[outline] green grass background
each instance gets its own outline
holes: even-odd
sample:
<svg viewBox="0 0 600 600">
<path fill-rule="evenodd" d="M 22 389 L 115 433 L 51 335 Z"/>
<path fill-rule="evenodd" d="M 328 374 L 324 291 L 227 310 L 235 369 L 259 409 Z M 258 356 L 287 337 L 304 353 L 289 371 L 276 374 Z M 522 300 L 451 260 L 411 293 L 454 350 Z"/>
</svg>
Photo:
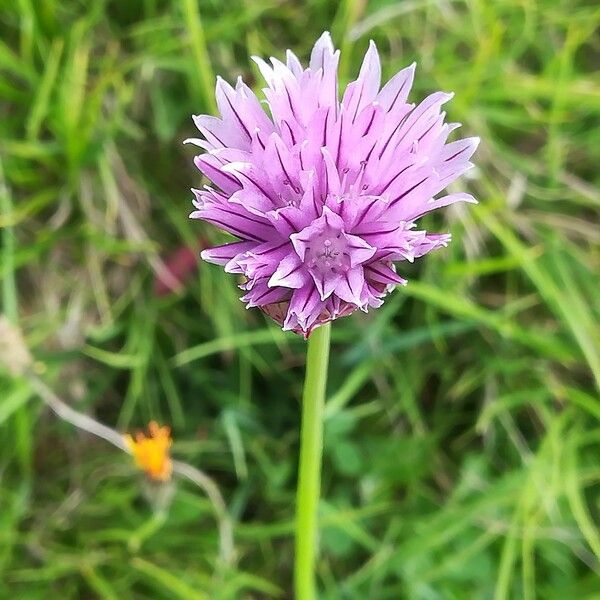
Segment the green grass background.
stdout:
<svg viewBox="0 0 600 600">
<path fill-rule="evenodd" d="M 600 98 L 600 8 L 583 0 L 342 0 L 180 0 L 6 0 L 0 4 L 0 208 L 2 312 L 20 324 L 47 383 L 73 406 L 122 431 L 135 430 L 154 418 L 173 427 L 175 456 L 204 470 L 217 482 L 235 520 L 237 566 L 219 570 L 217 529 L 208 499 L 195 487 L 175 479 L 171 498 L 146 484 L 125 454 L 55 419 L 24 380 L 0 375 L 0 599 L 291 598 L 293 520 L 304 341 L 279 330 L 256 311 L 245 311 L 233 278 L 203 263 L 181 293 L 157 299 L 152 288 L 157 261 L 182 245 L 223 239 L 203 223 L 189 221 L 190 187 L 202 184 L 183 139 L 195 135 L 190 114 L 213 111 L 213 75 L 243 76 L 257 89 L 261 86 L 249 55 L 282 55 L 288 46 L 305 59 L 317 35 L 328 28 L 343 52 L 341 80 L 350 80 L 371 37 L 378 43 L 386 77 L 416 59 L 418 67 L 413 100 L 437 89 L 456 91 L 448 116 L 463 123 L 462 133 L 482 136 L 476 170 L 459 185 L 479 197 L 479 206 L 457 207 L 429 219 L 426 225 L 453 232 L 452 245 L 403 270 L 411 284 L 393 293 L 381 310 L 335 322 L 327 408 L 318 581 L 323 599 L 524 599 L 570 600 L 599 598 L 600 369 L 599 228 Z"/>
</svg>

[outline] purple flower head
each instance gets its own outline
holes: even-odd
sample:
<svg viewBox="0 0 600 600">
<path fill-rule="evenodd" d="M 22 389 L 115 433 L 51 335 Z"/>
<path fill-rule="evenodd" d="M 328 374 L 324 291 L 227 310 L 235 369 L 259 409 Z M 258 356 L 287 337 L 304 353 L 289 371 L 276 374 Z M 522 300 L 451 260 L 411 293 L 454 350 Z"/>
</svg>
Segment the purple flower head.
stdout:
<svg viewBox="0 0 600 600">
<path fill-rule="evenodd" d="M 459 124 L 446 124 L 441 106 L 453 96 L 437 91 L 417 105 L 406 102 L 414 77 L 414 64 L 400 71 L 380 89 L 381 68 L 376 46 L 371 42 L 356 80 L 348 85 L 339 101 L 337 72 L 339 57 L 328 33 L 324 33 L 312 49 L 309 68 L 304 69 L 295 55 L 288 50 L 286 64 L 272 57 L 270 64 L 254 58 L 268 86 L 264 89 L 270 116 L 250 88 L 239 78 L 234 89 L 219 77 L 216 87 L 216 98 L 221 118 L 203 115 L 193 118 L 204 139 L 187 140 L 206 150 L 194 160 L 197 167 L 215 186 L 195 191 L 193 218 L 202 219 L 233 235 L 237 240 L 202 252 L 202 259 L 224 266 L 226 272 L 244 275 L 242 300 L 250 307 L 259 307 L 287 329 L 308 335 L 311 329 L 327 321 L 382 304 L 384 296 L 397 284 L 406 284 L 393 263 L 418 258 L 450 242 L 450 234 L 433 234 L 416 228 L 415 220 L 429 212 L 459 201 L 476 202 L 472 196 L 463 192 L 435 197 L 473 165 L 469 161 L 479 142 L 475 137 L 447 143 L 448 136 Z"/>
</svg>

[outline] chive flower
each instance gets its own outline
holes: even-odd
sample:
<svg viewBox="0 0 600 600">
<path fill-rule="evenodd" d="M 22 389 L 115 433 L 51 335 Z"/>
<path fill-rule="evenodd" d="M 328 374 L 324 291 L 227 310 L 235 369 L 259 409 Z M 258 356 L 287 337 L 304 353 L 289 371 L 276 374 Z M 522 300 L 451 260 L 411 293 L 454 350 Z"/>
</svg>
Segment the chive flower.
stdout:
<svg viewBox="0 0 600 600">
<path fill-rule="evenodd" d="M 270 63 L 254 58 L 268 86 L 263 90 L 270 115 L 250 88 L 239 78 L 234 88 L 219 77 L 216 86 L 216 99 L 221 118 L 205 115 L 193 116 L 203 139 L 186 139 L 206 151 L 194 159 L 197 167 L 214 185 L 193 190 L 195 210 L 190 216 L 212 224 L 234 236 L 235 240 L 202 252 L 203 259 L 244 277 L 242 301 L 249 307 L 259 307 L 286 329 L 308 336 L 314 327 L 343 316 L 381 306 L 384 297 L 397 285 L 406 285 L 398 263 L 414 260 L 449 243 L 449 233 L 431 233 L 417 228 L 416 221 L 428 212 L 462 201 L 477 202 L 469 193 L 441 194 L 449 184 L 474 165 L 469 160 L 477 147 L 478 137 L 447 142 L 450 133 L 460 125 L 446 122 L 442 107 L 453 95 L 436 91 L 417 104 L 407 102 L 415 71 L 415 63 L 397 73 L 382 88 L 380 59 L 375 45 L 371 40 L 357 79 L 347 86 L 340 101 L 338 93 L 339 50 L 334 49 L 329 33 L 323 33 L 312 50 L 309 67 L 305 69 L 289 49 L 284 63 L 273 57 Z"/>
</svg>

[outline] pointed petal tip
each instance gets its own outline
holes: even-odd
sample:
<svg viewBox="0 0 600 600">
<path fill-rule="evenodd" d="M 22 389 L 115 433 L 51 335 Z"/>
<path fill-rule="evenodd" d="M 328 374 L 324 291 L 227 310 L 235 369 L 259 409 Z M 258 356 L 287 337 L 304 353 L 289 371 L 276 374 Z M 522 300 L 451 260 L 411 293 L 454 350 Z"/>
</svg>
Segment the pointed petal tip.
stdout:
<svg viewBox="0 0 600 600">
<path fill-rule="evenodd" d="M 380 59 L 378 50 L 375 42 L 371 39 L 367 50 L 364 56 L 363 63 L 361 70 L 369 64 L 370 68 L 380 69 Z"/>
<path fill-rule="evenodd" d="M 222 91 L 222 89 L 228 85 L 226 81 L 219 75 L 216 76 L 215 85 L 215 93 Z"/>
<path fill-rule="evenodd" d="M 477 199 L 472 195 L 468 193 L 464 192 L 456 195 L 461 197 L 459 198 L 466 203 L 477 204 L 479 203 Z"/>
<path fill-rule="evenodd" d="M 260 65 L 265 65 L 271 68 L 263 57 L 256 55 L 252 55 L 250 56 L 251 60 Z"/>
<path fill-rule="evenodd" d="M 321 34 L 313 46 L 310 57 L 309 66 L 311 70 L 315 71 L 324 66 L 323 62 L 326 54 L 333 55 L 335 50 L 331 36 L 328 30 Z"/>
<path fill-rule="evenodd" d="M 224 272 L 228 273 L 229 274 L 235 274 L 239 272 L 237 269 L 237 265 L 230 265 L 228 262 L 223 268 Z M 210 262 L 212 261 L 207 261 Z"/>
</svg>

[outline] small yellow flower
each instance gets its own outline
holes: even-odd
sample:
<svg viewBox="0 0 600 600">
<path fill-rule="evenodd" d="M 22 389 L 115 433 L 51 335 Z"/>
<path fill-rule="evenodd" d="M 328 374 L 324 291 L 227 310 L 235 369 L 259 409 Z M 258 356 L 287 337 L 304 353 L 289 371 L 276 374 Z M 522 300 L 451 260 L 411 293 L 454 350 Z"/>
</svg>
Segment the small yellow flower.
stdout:
<svg viewBox="0 0 600 600">
<path fill-rule="evenodd" d="M 169 451 L 172 444 L 169 427 L 165 426 L 160 427 L 155 421 L 151 421 L 148 426 L 149 438 L 142 432 L 136 432 L 135 440 L 130 434 L 124 437 L 126 445 L 131 452 L 135 460 L 137 466 L 146 473 L 149 478 L 155 481 L 168 481 L 172 473 L 172 463 Z"/>
</svg>

